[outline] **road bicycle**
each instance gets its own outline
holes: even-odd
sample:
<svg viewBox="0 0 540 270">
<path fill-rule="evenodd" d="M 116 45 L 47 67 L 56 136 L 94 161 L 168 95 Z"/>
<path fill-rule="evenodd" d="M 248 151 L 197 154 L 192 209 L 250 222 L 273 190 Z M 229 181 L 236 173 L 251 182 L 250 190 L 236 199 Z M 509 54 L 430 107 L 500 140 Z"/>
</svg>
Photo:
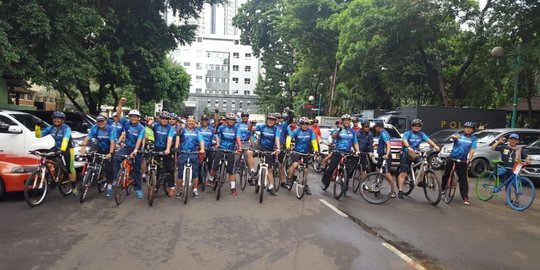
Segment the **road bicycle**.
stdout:
<svg viewBox="0 0 540 270">
<path fill-rule="evenodd" d="M 167 185 L 166 181 L 168 174 L 165 169 L 164 160 L 164 156 L 166 156 L 164 151 L 153 151 L 149 150 L 147 153 L 149 157 L 147 160 L 148 169 L 147 172 L 148 181 L 147 179 L 147 197 L 149 206 L 153 206 L 154 199 L 160 188 L 163 190 L 166 195 L 168 195 L 167 190 Z"/>
<path fill-rule="evenodd" d="M 352 187 L 353 193 L 354 193 L 358 192 L 360 185 L 361 181 L 363 180 L 362 175 L 362 174 L 365 168 L 366 173 L 366 175 L 371 172 L 371 167 L 370 154 L 372 153 L 362 152 L 359 157 L 358 160 L 357 164 L 355 165 L 355 169 L 352 175 Z M 363 167 L 361 160 L 362 160 L 362 156 L 365 157 L 367 164 L 366 168 Z"/>
<path fill-rule="evenodd" d="M 307 167 L 314 155 L 312 154 L 301 153 L 293 150 L 290 154 L 295 154 L 300 155 L 300 159 L 298 162 L 298 166 L 295 170 L 291 176 L 291 179 L 296 178 L 294 182 L 289 186 L 289 190 L 292 189 L 293 184 L 295 187 L 295 194 L 297 199 L 301 200 L 306 193 L 307 179 L 308 172 Z M 291 164 L 292 166 L 292 161 Z"/>
<path fill-rule="evenodd" d="M 351 158 L 358 157 L 354 153 L 350 153 L 338 151 L 334 151 L 332 155 L 340 155 L 340 160 L 338 165 L 332 173 L 330 180 L 331 183 L 333 183 L 333 195 L 335 199 L 339 200 L 344 193 L 348 190 L 349 182 L 349 174 L 351 170 L 347 165 L 347 160 Z M 330 167 L 328 165 L 327 169 Z"/>
<path fill-rule="evenodd" d="M 413 164 L 410 169 L 406 176 L 403 188 L 404 195 L 408 196 L 413 190 L 416 185 L 417 185 L 423 188 L 424 194 L 428 203 L 434 206 L 438 205 L 441 199 L 441 185 L 436 174 L 431 168 L 431 166 L 427 159 L 431 151 L 424 149 L 419 150 L 421 151 L 414 151 L 419 155 L 420 159 L 418 162 Z M 417 180 L 421 179 L 421 181 Z"/>
<path fill-rule="evenodd" d="M 466 161 L 464 161 L 457 159 L 450 159 L 454 162 L 453 163 L 448 180 L 446 189 L 444 190 L 443 191 L 444 199 L 445 203 L 450 204 L 454 197 L 456 192 L 457 188 L 458 177 L 456 171 L 457 163 L 466 163 Z"/>
<path fill-rule="evenodd" d="M 476 193 L 479 199 L 483 201 L 487 201 L 491 199 L 506 186 L 506 202 L 511 209 L 518 211 L 523 211 L 529 208 L 534 201 L 536 192 L 535 186 L 530 179 L 519 175 L 522 172 L 531 173 L 524 168 L 527 166 L 527 162 L 516 162 L 512 169 L 512 174 L 509 176 L 501 183 L 501 177 L 507 174 L 507 169 L 502 166 L 502 161 L 492 161 L 496 166 L 495 170 L 486 172 L 476 180 Z"/>
<path fill-rule="evenodd" d="M 107 185 L 106 182 L 107 180 L 104 174 L 103 170 L 103 166 L 107 156 L 106 154 L 100 154 L 96 152 L 84 156 L 80 156 L 86 158 L 85 166 L 83 168 L 83 178 L 79 185 L 79 198 L 81 205 L 85 200 L 88 192 L 90 188 L 95 185 L 99 193 L 101 193 L 105 190 Z"/>
<path fill-rule="evenodd" d="M 228 165 L 228 161 L 227 156 L 236 154 L 236 151 L 227 150 L 219 149 L 221 150 L 216 150 L 217 153 L 221 153 L 223 154 L 221 158 L 218 162 L 218 168 L 216 177 L 213 183 L 213 190 L 216 191 L 216 200 L 219 200 L 221 195 L 221 190 L 223 186 L 225 183 L 225 179 L 228 179 L 227 169 L 226 169 Z"/>
<path fill-rule="evenodd" d="M 184 200 L 184 204 L 187 204 L 189 196 L 190 192 L 192 192 L 192 174 L 193 170 L 191 158 L 192 155 L 197 155 L 200 153 L 197 151 L 184 151 L 176 149 L 172 151 L 179 153 L 181 156 L 181 154 L 185 154 L 187 158 L 185 163 L 184 163 L 182 175 L 182 185 Z M 199 162 L 198 157 L 195 162 Z M 179 171 L 178 174 L 180 173 Z M 215 180 L 214 183 L 216 182 Z"/>
<path fill-rule="evenodd" d="M 359 185 L 360 189 L 360 195 L 368 202 L 374 204 L 381 204 L 389 200 L 394 192 L 394 187 L 392 183 L 392 180 L 387 177 L 384 170 L 388 161 L 387 159 L 383 159 L 380 167 L 377 171 L 369 173 L 364 178 L 360 180 Z"/>
<path fill-rule="evenodd" d="M 30 174 L 24 185 L 24 191 L 25 201 L 31 208 L 42 204 L 48 194 L 49 187 L 52 191 L 58 184 L 59 192 L 65 197 L 73 193 L 72 182 L 66 177 L 70 175 L 65 166 L 64 167 L 65 162 L 62 154 L 58 152 L 43 153 L 38 151 L 31 151 L 30 153 L 41 157 L 39 165 L 35 171 Z"/>
<path fill-rule="evenodd" d="M 130 194 L 133 188 L 135 183 L 132 174 L 132 164 L 135 158 L 130 155 L 120 155 L 123 159 L 122 164 L 121 162 L 121 167 L 115 180 L 113 184 L 115 201 L 118 206 L 123 202 L 124 198 Z"/>
<path fill-rule="evenodd" d="M 258 177 L 257 182 L 255 188 L 255 193 L 260 195 L 259 196 L 259 202 L 261 203 L 263 202 L 264 192 L 268 185 L 267 181 L 268 175 L 268 163 L 267 165 L 266 159 L 267 155 L 275 155 L 277 151 L 256 151 L 254 152 L 260 156 L 260 162 L 258 168 L 258 174 L 257 172 Z M 276 177 L 274 174 L 274 184 L 276 181 Z M 279 180 L 279 175 L 278 178 Z"/>
</svg>

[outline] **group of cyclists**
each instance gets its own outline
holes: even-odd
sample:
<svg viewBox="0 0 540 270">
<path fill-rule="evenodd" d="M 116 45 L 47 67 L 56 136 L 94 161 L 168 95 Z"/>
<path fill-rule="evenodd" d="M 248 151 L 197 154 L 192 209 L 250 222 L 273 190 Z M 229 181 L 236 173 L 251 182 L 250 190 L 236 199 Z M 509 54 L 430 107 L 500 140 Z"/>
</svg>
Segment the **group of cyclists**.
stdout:
<svg viewBox="0 0 540 270">
<path fill-rule="evenodd" d="M 296 123 L 294 112 L 286 107 L 283 113 L 269 113 L 264 123 L 250 121 L 248 112 L 228 113 L 221 117 L 216 109 L 213 119 L 206 115 L 201 116 L 199 124 L 192 115 L 184 121 L 175 114 L 162 110 L 156 119 L 148 119 L 143 126 L 139 110 L 130 110 L 127 118 L 122 117 L 123 104 L 128 100 L 122 97 L 111 119 L 105 114 L 99 115 L 84 141 L 80 144 L 82 156 L 86 153 L 86 146 L 94 141 L 94 152 L 105 155 L 104 172 L 107 182 L 106 196 L 112 196 L 112 186 L 125 156 L 133 157 L 132 170 L 136 194 L 139 199 L 143 198 L 144 159 L 142 153 L 152 140 L 153 151 L 162 151 L 166 177 L 168 196 L 178 198 L 189 194 L 182 194 L 182 172 L 187 160 L 206 160 L 209 176 L 201 177 L 200 162 L 191 162 L 192 196 L 198 198 L 201 185 L 212 186 L 217 173 L 219 160 L 228 160 L 226 169 L 232 197 L 237 195 L 235 171 L 240 155 L 246 157 L 249 185 L 256 185 L 255 152 L 264 156 L 270 172 L 275 164 L 279 164 L 279 184 L 287 188 L 293 185 L 294 172 L 298 167 L 301 156 L 307 154 L 318 155 L 323 138 L 317 120 L 300 117 Z M 403 143 L 396 182 L 390 168 L 392 158 L 390 137 L 382 121 L 374 121 L 372 130 L 370 121 L 344 114 L 333 130 L 328 143 L 332 151 L 321 161 L 325 169 L 322 175 L 321 188 L 327 190 L 334 172 L 343 155 L 352 156 L 345 161 L 350 170 L 360 169 L 363 178 L 371 166 L 371 159 L 376 152 L 378 158 L 377 165 L 397 188 L 397 193 L 390 194 L 392 198 L 404 198 L 403 186 L 411 165 L 420 161 L 419 148 L 422 143 L 428 143 L 436 152 L 441 150 L 422 130 L 423 122 L 419 119 L 414 119 L 409 130 L 404 133 L 402 139 Z M 467 170 L 477 145 L 477 139 L 474 134 L 476 127 L 475 122 L 466 122 L 462 131 L 452 135 L 453 147 L 442 178 L 442 190 L 444 194 L 451 170 L 455 163 L 461 196 L 464 204 L 469 205 Z M 50 135 L 56 140 L 52 151 L 58 151 L 68 171 L 74 194 L 77 194 L 74 161 L 74 147 L 71 141 L 71 129 L 65 122 L 65 113 L 55 111 L 52 115 L 52 125 L 42 129 L 42 123 L 36 123 L 35 136 L 40 137 Z M 510 167 L 515 160 L 526 159 L 527 154 L 518 147 L 519 138 L 515 133 L 509 136 L 509 144 L 499 140 L 491 149 L 500 152 L 505 166 Z M 267 178 L 267 192 L 277 197 L 273 173 L 268 173 Z M 284 168 L 285 153 L 290 150 L 290 167 Z M 377 135 L 379 141 L 375 150 L 373 141 Z M 308 185 L 305 185 L 306 194 L 311 195 Z M 206 183 L 199 183 L 199 178 L 206 179 Z M 423 186 L 424 182 L 418 182 L 417 186 Z M 175 169 L 179 172 L 175 180 Z"/>
</svg>

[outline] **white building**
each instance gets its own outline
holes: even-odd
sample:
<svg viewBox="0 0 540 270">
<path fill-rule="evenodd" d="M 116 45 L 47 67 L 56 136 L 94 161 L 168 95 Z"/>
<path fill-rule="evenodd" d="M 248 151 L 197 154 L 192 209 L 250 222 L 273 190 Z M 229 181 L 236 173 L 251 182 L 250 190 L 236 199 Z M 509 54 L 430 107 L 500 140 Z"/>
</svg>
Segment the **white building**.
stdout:
<svg viewBox="0 0 540 270">
<path fill-rule="evenodd" d="M 224 5 L 213 5 L 205 4 L 204 10 L 197 22 L 199 26 L 196 40 L 190 45 L 180 46 L 171 53 L 171 57 L 178 63 L 182 65 L 191 76 L 191 85 L 188 99 L 186 103 L 186 114 L 191 114 L 197 117 L 202 116 L 205 106 L 211 111 L 217 108 L 224 112 L 236 112 L 242 110 L 257 111 L 257 102 L 258 98 L 254 93 L 258 77 L 261 72 L 260 61 L 253 56 L 251 46 L 240 45 L 240 31 L 232 25 L 232 19 L 243 1 L 237 0 L 230 0 Z M 168 20 L 174 23 L 180 23 L 174 19 Z"/>
</svg>

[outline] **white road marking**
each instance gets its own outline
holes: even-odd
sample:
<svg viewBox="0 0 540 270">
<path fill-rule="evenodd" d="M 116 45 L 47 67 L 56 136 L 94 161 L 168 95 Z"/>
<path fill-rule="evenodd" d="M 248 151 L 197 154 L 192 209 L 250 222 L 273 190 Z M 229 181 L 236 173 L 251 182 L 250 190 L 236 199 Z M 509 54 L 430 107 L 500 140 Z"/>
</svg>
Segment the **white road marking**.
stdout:
<svg viewBox="0 0 540 270">
<path fill-rule="evenodd" d="M 393 246 L 393 245 L 383 242 L 382 245 L 397 255 L 402 259 L 405 261 L 414 268 L 418 270 L 426 270 L 426 268 L 425 268 L 421 265 L 405 254 Z"/>
<path fill-rule="evenodd" d="M 324 204 L 332 210 L 338 214 L 343 217 L 348 218 L 348 217 L 345 213 L 341 211 L 331 204 L 327 202 L 327 201 L 323 199 L 319 199 L 321 202 L 322 203 Z"/>
</svg>

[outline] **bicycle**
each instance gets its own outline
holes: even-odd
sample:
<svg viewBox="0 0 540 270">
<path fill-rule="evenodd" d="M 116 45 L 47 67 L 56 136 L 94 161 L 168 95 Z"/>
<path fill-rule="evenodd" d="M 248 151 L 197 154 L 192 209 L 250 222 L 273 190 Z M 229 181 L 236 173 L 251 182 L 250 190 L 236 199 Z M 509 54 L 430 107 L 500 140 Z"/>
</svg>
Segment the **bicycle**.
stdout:
<svg viewBox="0 0 540 270">
<path fill-rule="evenodd" d="M 174 152 L 176 152 L 180 154 L 187 154 L 187 159 L 183 167 L 182 178 L 183 191 L 182 191 L 184 195 L 184 204 L 187 204 L 188 199 L 192 186 L 192 165 L 190 156 L 194 154 L 199 154 L 199 152 L 197 151 L 183 151 L 175 148 Z M 195 161 L 199 163 L 199 160 Z"/>
<path fill-rule="evenodd" d="M 268 165 L 266 162 L 266 156 L 270 154 L 271 155 L 275 155 L 277 151 L 256 151 L 256 152 L 260 157 L 260 162 L 258 168 L 258 180 L 255 187 L 255 193 L 260 195 L 259 196 L 259 202 L 262 203 L 263 201 L 264 193 L 265 188 L 266 190 L 267 183 L 268 169 Z M 274 177 L 274 182 L 276 181 Z"/>
<path fill-rule="evenodd" d="M 517 211 L 523 211 L 529 208 L 534 201 L 536 192 L 535 187 L 531 180 L 525 177 L 518 175 L 523 171 L 531 173 L 525 169 L 527 162 L 516 162 L 512 169 L 512 175 L 510 176 L 501 184 L 500 177 L 506 174 L 507 170 L 505 167 L 501 166 L 502 161 L 492 161 L 496 166 L 495 170 L 485 173 L 483 177 L 477 179 L 475 187 L 478 198 L 483 201 L 487 201 L 495 196 L 506 186 L 506 201 L 510 208 Z"/>
<path fill-rule="evenodd" d="M 115 201 L 118 206 L 123 202 L 124 198 L 130 194 L 133 188 L 135 183 L 131 172 L 132 170 L 132 163 L 135 159 L 130 155 L 120 155 L 123 159 L 120 170 L 113 185 L 114 187 L 114 193 Z"/>
<path fill-rule="evenodd" d="M 237 164 L 236 165 L 235 171 L 239 176 L 239 185 L 242 191 L 245 190 L 246 186 L 247 186 L 248 172 L 246 157 L 246 151 L 244 148 L 241 153 Z"/>
<path fill-rule="evenodd" d="M 362 178 L 362 173 L 364 168 L 361 161 L 362 159 L 362 155 L 366 155 L 365 156 L 367 162 L 366 171 L 366 176 L 371 172 L 371 168 L 370 163 L 371 165 L 370 158 L 370 154 L 372 153 L 362 152 L 355 167 L 355 169 L 352 175 L 352 183 L 353 193 L 359 192 L 358 191 L 361 183 L 363 179 Z"/>
<path fill-rule="evenodd" d="M 328 146 L 324 143 L 320 143 L 321 147 L 320 148 L 319 154 L 315 156 L 314 157 L 312 164 L 312 168 L 315 172 L 320 173 L 324 171 L 324 166 L 323 168 L 322 163 L 324 159 L 328 154 Z M 324 150 L 322 149 L 322 145 L 326 145 L 326 150 Z"/>
<path fill-rule="evenodd" d="M 358 157 L 354 153 L 350 153 L 338 151 L 334 151 L 333 154 L 337 154 L 341 155 L 340 161 L 339 161 L 338 165 L 333 172 L 331 177 L 330 182 L 333 183 L 333 195 L 335 199 L 339 200 L 344 193 L 348 190 L 349 183 L 349 179 L 348 175 L 350 171 L 346 164 L 346 160 L 353 157 Z"/>
<path fill-rule="evenodd" d="M 147 163 L 148 165 L 147 176 L 148 174 L 147 187 L 147 197 L 149 206 L 152 206 L 153 204 L 156 193 L 158 192 L 160 187 L 162 187 L 166 195 L 167 193 L 167 186 L 166 179 L 167 173 L 165 170 L 164 160 L 163 159 L 165 155 L 165 151 L 154 151 L 148 150 L 147 152 L 149 156 Z"/>
<path fill-rule="evenodd" d="M 310 154 L 301 153 L 293 150 L 291 153 L 300 155 L 300 159 L 298 162 L 298 167 L 293 173 L 293 178 L 296 174 L 296 180 L 290 185 L 289 190 L 292 189 L 292 186 L 295 185 L 295 194 L 297 199 L 301 200 L 305 194 L 306 190 L 307 182 L 307 169 L 310 159 L 312 159 L 314 155 Z"/>
<path fill-rule="evenodd" d="M 40 164 L 36 171 L 32 172 L 24 184 L 24 190 L 25 202 L 31 207 L 33 207 L 41 205 L 45 199 L 48 193 L 49 185 L 51 190 L 55 188 L 58 183 L 60 193 L 65 197 L 71 194 L 74 191 L 71 185 L 72 181 L 66 180 L 66 176 L 70 174 L 62 163 L 54 161 L 59 157 L 64 158 L 59 152 L 42 153 L 38 151 L 31 151 L 30 154 L 40 156 Z"/>
<path fill-rule="evenodd" d="M 81 204 L 85 201 L 87 193 L 91 186 L 96 185 L 98 192 L 101 193 L 105 190 L 106 186 L 106 179 L 103 173 L 103 163 L 105 162 L 107 155 L 95 152 L 93 153 L 82 157 L 86 157 L 86 161 L 85 165 L 83 169 L 83 178 L 80 183 L 79 190 L 79 199 Z"/>
<path fill-rule="evenodd" d="M 431 152 L 423 149 L 415 152 L 421 157 L 420 161 L 412 165 L 406 177 L 403 188 L 404 195 L 408 196 L 419 182 L 418 179 L 422 178 L 423 186 L 424 194 L 428 203 L 434 206 L 438 205 L 441 199 L 441 184 L 428 161 L 427 157 Z"/>
<path fill-rule="evenodd" d="M 456 163 L 462 163 L 467 162 L 457 159 L 450 159 L 453 160 L 453 164 L 449 177 L 447 184 L 447 186 L 445 190 L 443 190 L 445 203 L 450 204 L 456 192 L 457 188 L 457 184 L 458 178 L 456 172 Z"/>
<path fill-rule="evenodd" d="M 224 150 L 216 150 L 217 152 L 222 153 L 223 153 L 223 155 L 219 161 L 218 165 L 217 176 L 213 184 L 213 190 L 216 191 L 216 200 L 220 200 L 222 186 L 224 185 L 225 181 L 226 178 L 227 180 L 227 171 L 226 169 L 228 165 L 227 155 L 234 154 L 236 153 L 236 151 Z"/>
<path fill-rule="evenodd" d="M 381 204 L 389 200 L 394 192 L 394 187 L 392 183 L 392 180 L 387 177 L 384 170 L 388 161 L 387 159 L 383 159 L 382 163 L 378 171 L 373 172 L 369 173 L 362 179 L 360 181 L 358 186 L 361 186 L 360 193 L 363 199 L 370 203 L 375 204 Z"/>
<path fill-rule="evenodd" d="M 205 183 L 206 184 L 208 178 L 207 178 L 210 171 L 209 167 L 213 164 L 209 164 L 209 160 L 208 156 L 214 154 L 214 149 L 212 148 L 207 148 L 209 149 L 205 149 L 206 154 L 200 165 L 199 178 L 199 183 L 203 183 L 200 186 L 203 193 L 206 189 Z"/>
</svg>

